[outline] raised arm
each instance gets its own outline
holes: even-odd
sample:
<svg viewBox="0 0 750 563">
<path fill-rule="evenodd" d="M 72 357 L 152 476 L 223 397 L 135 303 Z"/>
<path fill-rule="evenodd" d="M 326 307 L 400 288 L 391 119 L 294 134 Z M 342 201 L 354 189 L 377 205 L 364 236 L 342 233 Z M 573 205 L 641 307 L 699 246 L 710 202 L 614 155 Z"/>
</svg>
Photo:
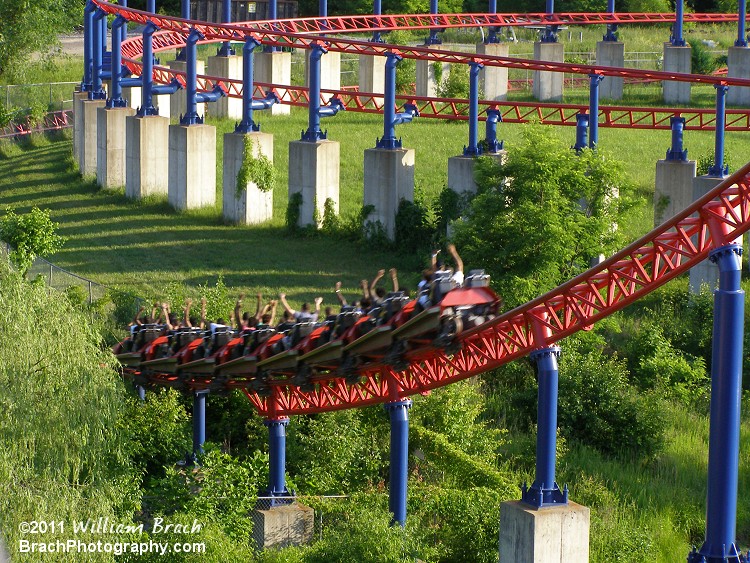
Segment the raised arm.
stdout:
<svg viewBox="0 0 750 563">
<path fill-rule="evenodd" d="M 256 296 L 256 311 L 255 318 L 260 322 L 261 318 L 264 313 L 264 308 L 262 305 L 262 293 L 258 292 Z"/>
<path fill-rule="evenodd" d="M 379 280 L 383 277 L 385 273 L 385 269 L 380 269 L 375 276 L 370 284 L 369 291 L 371 296 L 375 294 L 376 286 Z"/>
<path fill-rule="evenodd" d="M 399 287 L 396 268 L 391 268 L 389 271 L 390 276 L 392 281 L 393 289 L 394 293 L 399 291 Z"/>
<path fill-rule="evenodd" d="M 192 325 L 190 321 L 190 311 L 192 303 L 192 299 L 187 298 L 185 302 L 184 311 L 184 317 L 183 321 L 185 326 L 192 329 Z"/>
<path fill-rule="evenodd" d="M 139 327 L 142 323 L 140 319 L 141 315 L 145 309 L 145 305 L 141 305 L 138 310 L 134 317 L 132 322 L 131 325 L 139 325 Z"/>
<path fill-rule="evenodd" d="M 150 322 L 156 324 L 160 315 L 160 304 L 158 303 L 154 303 L 152 307 L 152 309 L 150 317 Z"/>
<path fill-rule="evenodd" d="M 342 282 L 341 281 L 337 281 L 335 285 L 335 294 L 338 300 L 342 307 L 347 306 L 347 302 L 343 295 L 341 291 Z"/>
<path fill-rule="evenodd" d="M 279 294 L 279 298 L 280 300 L 282 305 L 289 315 L 294 315 L 295 311 L 290 307 L 286 299 L 286 295 L 285 293 L 281 293 Z"/>
<path fill-rule="evenodd" d="M 276 300 L 272 300 L 270 304 L 271 304 L 270 314 L 271 316 L 270 320 L 268 324 L 271 326 L 275 325 L 276 316 L 277 312 L 277 307 L 278 301 Z"/>
<path fill-rule="evenodd" d="M 318 316 L 320 315 L 321 305 L 323 301 L 323 297 L 317 297 L 314 299 L 315 309 L 315 315 Z"/>
<path fill-rule="evenodd" d="M 242 322 L 241 324 L 242 316 L 241 314 L 242 304 L 245 294 L 241 294 L 236 302 L 235 307 L 233 313 L 233 319 L 234 320 L 230 321 L 230 326 L 235 325 L 235 322 L 238 330 L 242 330 Z"/>
<path fill-rule="evenodd" d="M 440 252 L 439 248 L 433 252 L 431 256 L 431 268 L 434 272 L 436 270 L 437 262 L 437 257 Z"/>
<path fill-rule="evenodd" d="M 173 326 L 170 321 L 169 314 L 169 305 L 166 301 L 161 304 L 161 315 L 164 319 L 164 323 L 166 326 L 167 330 L 173 330 Z"/>
<path fill-rule="evenodd" d="M 453 258 L 455 265 L 455 271 L 459 271 L 464 272 L 464 266 L 461 258 L 457 252 L 456 248 L 454 244 L 450 244 L 446 247 Z"/>
<path fill-rule="evenodd" d="M 360 283 L 360 286 L 362 290 L 363 298 L 369 300 L 370 296 L 368 284 L 367 280 L 363 279 Z"/>
<path fill-rule="evenodd" d="M 202 296 L 201 301 L 201 309 L 200 328 L 205 330 L 206 326 L 206 298 Z"/>
</svg>

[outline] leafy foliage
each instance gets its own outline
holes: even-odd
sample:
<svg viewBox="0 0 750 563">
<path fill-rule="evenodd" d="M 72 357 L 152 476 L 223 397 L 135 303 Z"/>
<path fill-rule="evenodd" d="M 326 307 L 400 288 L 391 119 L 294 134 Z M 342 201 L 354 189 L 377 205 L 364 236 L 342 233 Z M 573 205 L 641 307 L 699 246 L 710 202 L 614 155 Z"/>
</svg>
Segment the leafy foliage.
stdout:
<svg viewBox="0 0 750 563">
<path fill-rule="evenodd" d="M 242 164 L 237 174 L 236 183 L 236 196 L 239 197 L 245 192 L 249 184 L 252 183 L 262 192 L 270 192 L 275 188 L 277 179 L 276 171 L 273 164 L 269 158 L 261 151 L 259 142 L 255 141 L 250 135 L 245 135 L 243 141 L 243 157 Z"/>
<path fill-rule="evenodd" d="M 430 246 L 432 239 L 433 229 L 428 216 L 429 210 L 419 197 L 415 197 L 414 203 L 405 199 L 400 199 L 395 219 L 395 241 L 397 249 L 409 253 L 418 253 L 426 251 Z"/>
<path fill-rule="evenodd" d="M 41 210 L 34 206 L 29 213 L 18 215 L 11 209 L 7 210 L 5 215 L 0 221 L 0 239 L 11 245 L 10 260 L 24 276 L 31 266 L 36 256 L 48 256 L 53 254 L 61 248 L 65 239 L 56 233 L 59 225 L 50 219 L 49 210 Z"/>
<path fill-rule="evenodd" d="M 299 221 L 303 199 L 302 192 L 295 192 L 290 194 L 287 205 L 285 221 L 286 227 L 289 231 L 294 232 L 299 229 Z"/>
</svg>

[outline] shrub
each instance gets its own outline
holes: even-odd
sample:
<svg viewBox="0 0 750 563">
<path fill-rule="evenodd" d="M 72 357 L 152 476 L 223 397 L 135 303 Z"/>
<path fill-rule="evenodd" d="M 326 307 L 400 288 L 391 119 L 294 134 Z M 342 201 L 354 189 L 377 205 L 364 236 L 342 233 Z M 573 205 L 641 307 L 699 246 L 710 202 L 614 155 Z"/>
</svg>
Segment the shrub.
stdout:
<svg viewBox="0 0 750 563">
<path fill-rule="evenodd" d="M 414 203 L 405 199 L 400 200 L 395 219 L 395 238 L 396 247 L 401 251 L 412 254 L 428 251 L 432 241 L 433 229 L 428 216 L 429 210 L 420 197 L 415 197 Z"/>
<path fill-rule="evenodd" d="M 12 247 L 9 257 L 14 266 L 25 276 L 36 256 L 49 256 L 59 250 L 66 239 L 57 234 L 57 229 L 59 225 L 50 219 L 49 210 L 41 210 L 34 206 L 29 213 L 18 215 L 11 209 L 7 210 L 5 215 L 0 221 L 0 239 L 8 243 Z"/>
</svg>

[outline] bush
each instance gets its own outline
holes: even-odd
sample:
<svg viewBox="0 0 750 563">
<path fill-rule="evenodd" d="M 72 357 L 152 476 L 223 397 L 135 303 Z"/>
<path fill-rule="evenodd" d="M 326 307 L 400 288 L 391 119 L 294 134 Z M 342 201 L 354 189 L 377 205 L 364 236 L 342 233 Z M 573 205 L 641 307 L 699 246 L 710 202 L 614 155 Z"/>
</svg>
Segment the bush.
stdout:
<svg viewBox="0 0 750 563">
<path fill-rule="evenodd" d="M 0 239 L 8 243 L 12 249 L 9 256 L 12 263 L 24 276 L 31 266 L 36 256 L 49 256 L 59 250 L 66 239 L 57 234 L 57 229 L 59 225 L 50 219 L 49 210 L 41 210 L 34 206 L 29 213 L 18 215 L 11 209 L 7 210 L 5 215 L 0 221 Z"/>
<path fill-rule="evenodd" d="M 433 228 L 428 216 L 429 210 L 418 195 L 413 202 L 404 199 L 400 200 L 395 219 L 395 245 L 401 251 L 411 254 L 428 253 L 432 242 Z"/>
</svg>

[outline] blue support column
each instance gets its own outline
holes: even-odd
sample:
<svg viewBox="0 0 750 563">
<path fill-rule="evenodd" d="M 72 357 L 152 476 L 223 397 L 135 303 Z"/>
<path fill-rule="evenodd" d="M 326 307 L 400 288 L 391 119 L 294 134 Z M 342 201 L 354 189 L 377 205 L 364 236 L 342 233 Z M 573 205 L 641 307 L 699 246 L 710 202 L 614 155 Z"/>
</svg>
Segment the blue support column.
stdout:
<svg viewBox="0 0 750 563">
<path fill-rule="evenodd" d="M 544 506 L 563 505 L 568 503 L 568 494 L 567 487 L 561 492 L 555 480 L 558 385 L 558 359 L 560 355 L 560 347 L 554 346 L 534 351 L 529 358 L 536 364 L 538 379 L 538 416 L 535 481 L 529 489 L 524 483 L 521 501 L 539 508 Z"/>
<path fill-rule="evenodd" d="M 196 461 L 198 456 L 204 453 L 203 446 L 205 442 L 206 432 L 205 428 L 206 412 L 206 403 L 207 391 L 195 391 L 193 394 L 193 412 L 192 416 L 193 428 L 193 448 L 192 453 L 193 461 Z"/>
<path fill-rule="evenodd" d="M 277 20 L 277 0 L 268 0 L 268 9 L 267 20 Z M 277 48 L 274 46 L 268 45 L 264 47 L 264 52 L 276 52 Z"/>
<path fill-rule="evenodd" d="M 418 113 L 416 107 L 411 104 L 405 104 L 406 112 L 397 114 L 395 112 L 396 70 L 396 65 L 403 59 L 400 55 L 392 52 L 386 53 L 385 76 L 384 113 L 384 136 L 376 141 L 376 148 L 394 149 L 401 148 L 402 145 L 401 140 L 396 138 L 395 133 L 395 126 L 402 123 L 409 123 Z"/>
<path fill-rule="evenodd" d="M 196 28 L 192 28 L 187 38 L 185 50 L 186 54 L 186 114 L 181 117 L 180 122 L 181 125 L 203 124 L 203 117 L 198 115 L 197 110 L 197 103 L 211 102 L 215 101 L 227 93 L 217 84 L 211 93 L 197 93 L 197 43 L 205 37 Z"/>
<path fill-rule="evenodd" d="M 616 33 L 618 28 L 618 24 L 607 24 L 607 33 L 603 36 L 603 40 L 609 42 L 613 42 L 617 41 L 617 37 Z M 611 14 L 615 14 L 615 0 L 608 0 L 607 13 Z"/>
<path fill-rule="evenodd" d="M 502 121 L 502 116 L 500 110 L 495 108 L 491 108 L 486 111 L 487 115 L 485 126 L 485 139 L 483 143 L 486 151 L 490 153 L 496 153 L 503 149 L 503 141 L 497 141 L 497 124 Z"/>
<path fill-rule="evenodd" d="M 714 315 L 712 356 L 707 508 L 705 541 L 699 551 L 694 551 L 688 555 L 688 563 L 738 563 L 743 560 L 735 545 L 739 458 L 740 410 L 742 391 L 743 340 L 744 326 L 744 291 L 740 288 L 742 247 L 738 244 L 728 244 L 711 252 L 710 259 L 719 266 L 719 289 L 714 292 Z"/>
<path fill-rule="evenodd" d="M 589 75 L 590 79 L 589 133 L 589 148 L 595 149 L 598 143 L 598 124 L 599 102 L 599 88 L 601 81 L 604 77 L 601 75 L 593 73 Z"/>
<path fill-rule="evenodd" d="M 708 176 L 716 177 L 720 178 L 728 174 L 728 166 L 724 166 L 725 128 L 726 94 L 729 87 L 722 84 L 715 84 L 716 96 L 715 141 L 714 164 L 708 169 Z"/>
<path fill-rule="evenodd" d="M 100 27 L 101 25 L 100 45 L 102 59 L 103 61 L 105 55 L 107 51 L 107 42 L 106 44 L 107 36 L 107 21 L 106 14 L 103 13 L 103 17 L 99 21 Z"/>
<path fill-rule="evenodd" d="M 110 108 L 117 107 L 127 107 L 127 101 L 122 98 L 122 86 L 134 86 L 141 85 L 141 80 L 137 79 L 122 79 L 123 71 L 121 52 L 122 31 L 127 25 L 127 20 L 119 15 L 113 20 L 112 27 L 112 45 L 111 68 L 111 93 L 106 105 Z"/>
<path fill-rule="evenodd" d="M 676 0 L 675 3 L 676 7 L 675 22 L 672 29 L 672 33 L 670 39 L 671 46 L 685 46 L 686 44 L 683 35 L 684 5 L 684 0 Z"/>
<path fill-rule="evenodd" d="M 181 18 L 188 20 L 191 18 L 191 11 L 190 0 L 181 0 Z M 186 52 L 185 48 L 181 48 L 183 49 L 179 49 L 176 55 L 175 60 L 180 61 L 186 61 Z M 153 5 L 153 10 L 152 7 L 147 7 L 147 11 L 155 13 L 155 0 L 147 0 L 147 6 Z"/>
<path fill-rule="evenodd" d="M 488 44 L 496 43 L 500 42 L 497 36 L 497 26 L 490 26 L 488 30 L 488 34 L 484 42 Z M 497 0 L 489 0 L 488 13 L 492 14 L 497 13 Z"/>
<path fill-rule="evenodd" d="M 324 116 L 333 116 L 345 107 L 337 98 L 332 98 L 329 105 L 321 108 L 320 104 L 321 86 L 321 58 L 327 52 L 321 44 L 317 43 L 312 46 L 309 61 L 309 81 L 310 85 L 309 94 L 309 106 L 308 129 L 302 132 L 301 140 L 311 142 L 316 142 L 327 138 L 327 133 L 322 131 L 320 127 L 320 118 Z"/>
<path fill-rule="evenodd" d="M 390 447 L 390 471 L 389 510 L 393 514 L 392 525 L 397 524 L 403 527 L 406 521 L 407 509 L 408 449 L 408 436 L 409 426 L 408 411 L 412 404 L 412 400 L 404 400 L 389 403 L 384 406 L 389 413 L 391 426 Z"/>
<path fill-rule="evenodd" d="M 101 20 L 106 18 L 106 14 L 102 11 L 97 9 L 94 15 L 93 20 L 94 37 L 93 40 L 93 63 L 92 67 L 93 73 L 92 88 L 89 92 L 89 100 L 102 99 L 106 99 L 106 93 L 103 88 L 101 73 L 102 61 L 101 37 L 102 33 L 102 28 L 100 24 Z"/>
<path fill-rule="evenodd" d="M 255 123 L 253 119 L 253 110 L 269 109 L 273 104 L 278 102 L 277 96 L 270 91 L 264 100 L 253 100 L 254 82 L 253 74 L 254 60 L 254 49 L 261 44 L 254 37 L 247 36 L 243 48 L 243 117 L 241 122 L 236 125 L 235 130 L 236 133 L 248 133 L 254 131 L 260 131 L 260 125 Z"/>
<path fill-rule="evenodd" d="M 671 117 L 670 122 L 672 134 L 672 143 L 671 147 L 666 154 L 666 160 L 672 160 L 687 161 L 687 149 L 683 149 L 683 134 L 685 123 L 685 118 L 681 117 Z"/>
<path fill-rule="evenodd" d="M 153 84 L 153 33 L 159 29 L 150 21 L 144 26 L 143 33 L 143 50 L 141 82 L 142 93 L 141 104 L 138 110 L 137 115 L 141 117 L 149 115 L 158 115 L 158 110 L 153 104 L 152 88 Z"/>
<path fill-rule="evenodd" d="M 541 42 L 546 43 L 557 43 L 557 32 L 560 26 L 556 25 L 547 25 L 543 33 L 541 38 Z M 554 0 L 546 0 L 546 13 L 549 17 L 554 15 Z"/>
<path fill-rule="evenodd" d="M 122 26 L 121 31 L 121 41 L 125 41 L 127 38 L 128 29 L 127 28 L 127 20 L 126 23 Z M 127 7 L 128 5 L 128 1 L 126 0 L 118 0 L 118 5 L 122 6 L 123 7 Z"/>
<path fill-rule="evenodd" d="M 80 91 L 87 92 L 93 90 L 93 76 L 94 42 L 95 31 L 94 26 L 94 15 L 97 9 L 95 4 L 90 1 L 85 5 L 84 16 L 84 76 Z"/>
<path fill-rule="evenodd" d="M 327 17 L 328 15 L 328 7 L 327 0 L 319 0 L 319 16 L 322 17 Z"/>
<path fill-rule="evenodd" d="M 441 28 L 430 28 L 429 36 L 425 41 L 424 45 L 435 45 L 442 44 L 441 38 L 440 40 L 437 35 Z M 439 12 L 438 4 L 438 0 L 430 0 L 430 15 L 437 15 Z M 433 23 L 436 23 L 436 20 L 433 20 Z"/>
<path fill-rule="evenodd" d="M 738 5 L 738 37 L 735 42 L 735 46 L 740 47 L 747 47 L 748 45 L 747 37 L 746 32 L 746 18 L 747 14 L 746 5 L 746 0 L 739 0 Z"/>
<path fill-rule="evenodd" d="M 373 7 L 373 15 L 378 16 L 382 15 L 382 4 L 381 0 L 374 0 Z M 373 33 L 373 35 L 370 41 L 379 43 L 384 42 L 381 36 L 381 32 L 377 31 Z"/>
<path fill-rule="evenodd" d="M 573 148 L 578 152 L 587 147 L 587 133 L 589 122 L 589 118 L 588 114 L 578 113 L 576 116 L 576 142 Z"/>
<path fill-rule="evenodd" d="M 231 15 L 231 0 L 222 0 L 222 23 L 226 23 L 228 24 L 232 22 Z M 231 43 L 228 41 L 222 43 L 222 45 L 217 51 L 217 56 L 221 56 L 225 57 L 232 56 L 236 54 L 235 50 L 231 47 Z"/>
<path fill-rule="evenodd" d="M 286 426 L 290 423 L 288 418 L 274 418 L 263 421 L 269 431 L 269 486 L 266 492 L 270 497 L 288 497 L 292 495 L 285 485 Z M 271 506 L 275 505 L 289 503 L 288 499 L 280 498 L 282 499 L 272 501 Z"/>
<path fill-rule="evenodd" d="M 482 151 L 478 141 L 478 121 L 479 73 L 484 64 L 477 62 L 470 62 L 470 69 L 469 98 L 469 137 L 468 146 L 464 147 L 463 155 L 467 156 L 479 156 Z"/>
</svg>

